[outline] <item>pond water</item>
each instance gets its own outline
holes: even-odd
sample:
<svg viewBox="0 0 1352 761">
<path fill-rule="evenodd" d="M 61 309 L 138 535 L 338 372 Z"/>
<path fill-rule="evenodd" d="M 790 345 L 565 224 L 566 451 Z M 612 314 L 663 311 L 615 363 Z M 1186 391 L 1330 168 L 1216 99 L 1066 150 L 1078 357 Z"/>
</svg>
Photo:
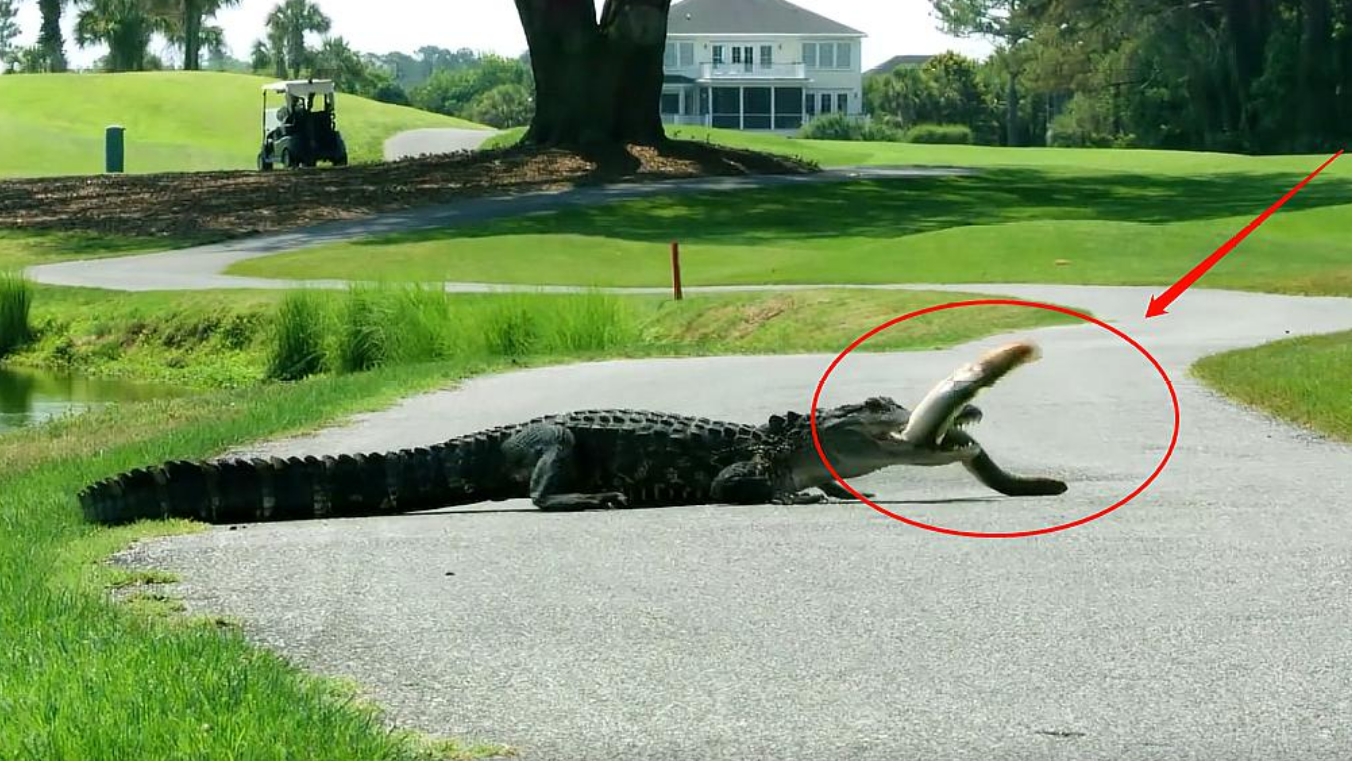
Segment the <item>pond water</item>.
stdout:
<svg viewBox="0 0 1352 761">
<path fill-rule="evenodd" d="M 39 424 L 64 415 L 76 414 L 101 407 L 113 402 L 134 402 L 184 395 L 185 391 L 175 387 L 86 378 L 79 376 L 60 375 L 22 369 L 0 368 L 0 433 Z"/>
</svg>

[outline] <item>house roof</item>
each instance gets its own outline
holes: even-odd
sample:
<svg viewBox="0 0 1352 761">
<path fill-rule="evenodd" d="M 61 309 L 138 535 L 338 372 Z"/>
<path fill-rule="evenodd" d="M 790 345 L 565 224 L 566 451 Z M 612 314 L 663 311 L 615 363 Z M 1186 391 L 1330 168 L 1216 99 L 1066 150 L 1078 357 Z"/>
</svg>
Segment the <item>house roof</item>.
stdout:
<svg viewBox="0 0 1352 761">
<path fill-rule="evenodd" d="M 668 34 L 674 35 L 721 34 L 769 34 L 867 36 L 862 32 L 802 8 L 784 0 L 683 0 L 671 6 Z"/>
<path fill-rule="evenodd" d="M 885 62 L 869 70 L 866 74 L 888 73 L 902 66 L 922 66 L 935 56 L 931 55 L 898 55 L 889 59 Z"/>
</svg>

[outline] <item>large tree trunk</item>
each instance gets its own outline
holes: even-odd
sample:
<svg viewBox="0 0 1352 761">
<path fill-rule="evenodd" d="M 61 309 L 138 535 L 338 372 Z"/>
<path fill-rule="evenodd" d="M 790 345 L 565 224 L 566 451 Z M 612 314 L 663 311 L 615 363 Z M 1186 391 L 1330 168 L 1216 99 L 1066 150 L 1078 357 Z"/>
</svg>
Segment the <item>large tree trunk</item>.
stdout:
<svg viewBox="0 0 1352 761">
<path fill-rule="evenodd" d="M 1008 76 L 1007 109 L 1007 146 L 1016 147 L 1021 145 L 1020 112 L 1020 105 L 1018 85 L 1018 73 L 1011 66 Z"/>
<path fill-rule="evenodd" d="M 1238 106 L 1236 121 L 1246 141 L 1249 150 L 1256 148 L 1258 114 L 1253 111 L 1253 85 L 1262 76 L 1270 29 L 1270 11 L 1269 0 L 1233 0 L 1224 5 L 1230 38 L 1232 79 Z"/>
<path fill-rule="evenodd" d="M 65 0 L 38 0 L 41 17 L 41 25 L 38 40 L 38 44 L 45 54 L 49 72 L 65 72 L 67 67 L 64 51 L 64 41 L 61 25 L 61 18 Z"/>
<path fill-rule="evenodd" d="M 529 46 L 536 87 L 536 112 L 524 141 L 542 145 L 592 146 L 633 143 L 658 144 L 665 139 L 660 113 L 664 50 L 670 0 L 607 0 L 598 23 L 593 0 L 515 0 Z"/>
<path fill-rule="evenodd" d="M 1333 32 L 1331 0 L 1302 0 L 1302 30 L 1300 72 L 1303 86 L 1298 88 L 1303 108 L 1304 130 L 1311 136 L 1310 144 L 1301 148 L 1323 149 L 1337 132 L 1337 109 L 1338 103 L 1336 70 L 1338 65 L 1330 52 Z"/>
<path fill-rule="evenodd" d="M 184 43 L 184 54 L 183 69 L 189 71 L 200 70 L 200 43 L 202 20 L 202 10 L 200 0 L 183 0 L 184 17 L 183 21 Z"/>
<path fill-rule="evenodd" d="M 1344 33 L 1339 43 L 1341 50 L 1341 87 L 1339 101 L 1343 107 L 1339 119 L 1341 132 L 1345 139 L 1352 138 L 1352 0 L 1344 0 L 1343 9 L 1343 25 Z"/>
</svg>

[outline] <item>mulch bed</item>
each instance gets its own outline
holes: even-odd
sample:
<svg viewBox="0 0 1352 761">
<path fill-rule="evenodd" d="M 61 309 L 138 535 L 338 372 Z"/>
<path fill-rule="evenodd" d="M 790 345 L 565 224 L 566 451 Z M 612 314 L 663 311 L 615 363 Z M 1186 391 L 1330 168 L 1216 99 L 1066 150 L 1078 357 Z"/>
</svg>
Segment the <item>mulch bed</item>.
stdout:
<svg viewBox="0 0 1352 761">
<path fill-rule="evenodd" d="M 269 172 L 246 171 L 61 177 L 0 181 L 0 229 L 34 229 L 217 240 L 297 228 L 318 223 L 437 204 L 488 194 L 564 188 L 590 184 L 728 175 L 806 173 L 816 168 L 792 159 L 700 143 L 674 141 L 660 147 L 636 146 L 600 153 L 521 147 L 346 167 Z"/>
</svg>

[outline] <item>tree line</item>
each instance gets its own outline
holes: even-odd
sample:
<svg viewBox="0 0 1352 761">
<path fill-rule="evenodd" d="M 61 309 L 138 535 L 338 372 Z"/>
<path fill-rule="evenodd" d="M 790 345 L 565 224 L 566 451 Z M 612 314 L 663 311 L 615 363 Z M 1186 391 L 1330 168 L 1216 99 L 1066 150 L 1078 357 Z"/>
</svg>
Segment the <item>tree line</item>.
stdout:
<svg viewBox="0 0 1352 761">
<path fill-rule="evenodd" d="M 410 54 L 395 52 L 381 55 L 356 52 L 342 36 L 331 36 L 332 20 L 313 0 L 281 0 L 267 16 L 263 33 L 250 49 L 247 61 L 230 56 L 221 27 L 212 22 L 218 12 L 240 0 L 38 0 L 41 20 L 37 44 L 19 49 L 12 44 L 19 31 L 15 19 L 19 0 L 0 0 L 0 64 L 24 72 L 62 72 L 68 68 L 61 18 L 68 12 L 75 13 L 75 44 L 82 48 L 104 44 L 109 52 L 97 64 L 100 69 L 113 72 L 165 69 L 165 63 L 150 51 L 157 36 L 181 53 L 184 70 L 216 69 L 263 74 L 284 78 L 324 77 L 334 79 L 341 91 L 400 105 L 408 105 L 499 127 L 521 126 L 529 122 L 534 109 L 534 86 L 528 57 L 509 58 L 467 50 L 454 51 L 428 46 Z"/>
<path fill-rule="evenodd" d="M 1352 136 L 1352 0 L 947 0 L 933 0 L 934 10 L 945 30 L 956 35 L 986 37 L 996 44 L 995 54 L 983 63 L 946 53 L 921 67 L 906 67 L 870 77 L 866 85 L 868 107 L 875 118 L 902 124 L 936 121 L 968 125 L 979 142 L 1013 145 L 1124 146 L 1261 153 L 1326 151 L 1345 146 Z"/>
</svg>

